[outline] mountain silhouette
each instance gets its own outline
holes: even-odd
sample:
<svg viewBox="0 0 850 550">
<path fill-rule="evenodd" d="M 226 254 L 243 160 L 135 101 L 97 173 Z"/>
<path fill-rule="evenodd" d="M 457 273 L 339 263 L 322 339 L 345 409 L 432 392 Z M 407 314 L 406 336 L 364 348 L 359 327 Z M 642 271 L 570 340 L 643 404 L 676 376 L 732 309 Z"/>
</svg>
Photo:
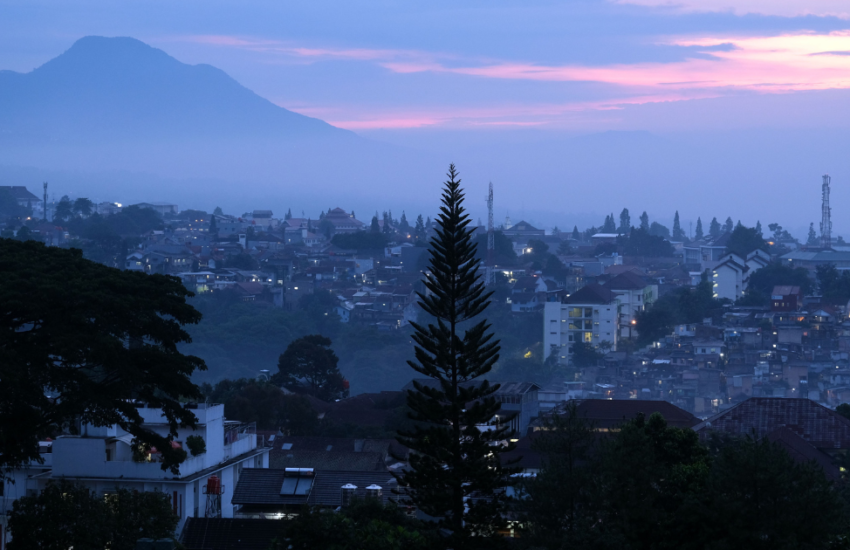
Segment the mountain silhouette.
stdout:
<svg viewBox="0 0 850 550">
<path fill-rule="evenodd" d="M 209 65 L 188 65 L 178 61 L 164 52 L 133 38 L 111 38 L 90 36 L 80 39 L 67 51 L 29 73 L 0 71 L 0 137 L 36 142 L 69 143 L 166 138 L 170 139 L 199 138 L 218 140 L 253 138 L 329 138 L 356 139 L 353 133 L 332 126 L 320 120 L 298 114 L 277 106 L 244 87 L 222 71 Z"/>
</svg>

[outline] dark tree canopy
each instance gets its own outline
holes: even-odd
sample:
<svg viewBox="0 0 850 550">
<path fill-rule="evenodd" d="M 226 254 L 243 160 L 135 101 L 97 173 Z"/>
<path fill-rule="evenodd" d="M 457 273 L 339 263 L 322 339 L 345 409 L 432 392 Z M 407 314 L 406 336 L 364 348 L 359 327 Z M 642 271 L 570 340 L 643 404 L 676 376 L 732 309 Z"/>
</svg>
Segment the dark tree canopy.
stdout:
<svg viewBox="0 0 850 550">
<path fill-rule="evenodd" d="M 764 305 L 768 303 L 774 287 L 783 285 L 794 286 L 799 286 L 803 295 L 810 293 L 812 289 L 812 282 L 806 269 L 801 267 L 793 268 L 780 262 L 772 262 L 766 266 L 753 272 L 750 277 L 745 300 L 754 305 Z"/>
<path fill-rule="evenodd" d="M 407 362 L 419 374 L 432 380 L 431 385 L 414 381 L 414 389 L 407 392 L 407 404 L 413 412 L 411 418 L 421 424 L 399 432 L 399 442 L 411 449 L 410 469 L 396 475 L 400 484 L 408 486 L 407 497 L 423 512 L 440 520 L 440 525 L 452 533 L 446 546 L 457 549 L 477 546 L 490 548 L 501 541 L 495 531 L 504 524 L 505 495 L 501 490 L 515 470 L 502 467 L 498 454 L 513 447 L 495 444 L 509 436 L 505 424 L 482 432 L 477 426 L 489 423 L 501 409 L 493 395 L 499 387 L 479 378 L 491 371 L 499 356 L 499 342 L 493 339 L 488 320 L 479 318 L 489 304 L 491 293 L 486 292 L 475 258 L 476 247 L 473 243 L 469 217 L 462 205 L 464 197 L 455 167 L 451 164 L 443 192 L 441 213 L 437 221 L 437 235 L 431 242 L 429 273 L 424 282 L 429 293 L 418 293 L 420 306 L 435 322 L 426 326 L 414 323 L 415 361 Z M 485 498 L 467 500 L 474 493 Z"/>
<path fill-rule="evenodd" d="M 642 229 L 633 227 L 627 239 L 621 238 L 624 243 L 624 253 L 628 256 L 659 257 L 671 257 L 674 253 L 674 247 L 662 236 L 653 235 Z"/>
<path fill-rule="evenodd" d="M 665 239 L 670 239 L 671 237 L 670 230 L 665 226 L 657 222 L 652 222 L 649 229 L 649 234 L 655 236 L 661 237 Z"/>
<path fill-rule="evenodd" d="M 72 428 L 74 419 L 97 426 L 117 424 L 142 441 L 163 450 L 165 468 L 176 470 L 186 453 L 169 445 L 181 423 L 195 425 L 193 412 L 181 404 L 181 399 L 199 399 L 199 389 L 189 380 L 193 372 L 206 369 L 203 360 L 179 353 L 177 345 L 191 340 L 182 325 L 198 323 L 201 315 L 185 301 L 191 295 L 177 278 L 121 271 L 83 259 L 80 251 L 49 248 L 33 241 L 22 243 L 0 238 L 0 301 L 3 305 L 0 338 L 0 468 L 5 470 L 39 458 L 38 439 Z M 137 399 L 163 409 L 170 434 L 166 439 L 146 429 L 132 399 Z"/>
<path fill-rule="evenodd" d="M 750 253 L 758 249 L 766 250 L 767 246 L 764 240 L 755 228 L 748 228 L 738 224 L 732 231 L 727 244 L 727 253 L 733 253 L 744 258 Z"/>
<path fill-rule="evenodd" d="M 843 271 L 839 272 L 834 263 L 816 266 L 816 277 L 818 285 L 818 289 L 822 296 L 824 301 L 831 304 L 846 305 L 850 300 L 850 273 Z"/>
<path fill-rule="evenodd" d="M 322 400 L 331 401 L 348 396 L 347 383 L 338 368 L 338 358 L 331 348 L 331 340 L 320 335 L 309 335 L 293 341 L 279 358 L 278 367 L 279 371 L 274 380 L 293 392 L 306 392 Z"/>
<path fill-rule="evenodd" d="M 222 380 L 214 386 L 205 383 L 201 389 L 210 402 L 221 403 L 225 406 L 225 415 L 228 419 L 237 420 L 247 423 L 256 422 L 258 428 L 273 430 L 281 429 L 291 435 L 311 435 L 317 427 L 317 414 L 305 396 L 296 394 L 287 395 L 278 387 L 270 383 L 245 378 L 236 380 Z"/>
<path fill-rule="evenodd" d="M 494 264 L 502 266 L 509 265 L 516 265 L 517 260 L 517 256 L 514 250 L 512 241 L 500 231 L 494 231 Z M 485 261 L 487 257 L 487 233 L 476 235 L 477 256 L 481 261 Z"/>
<path fill-rule="evenodd" d="M 139 538 L 163 539 L 172 537 L 179 518 L 174 514 L 169 496 L 161 491 L 132 491 L 125 489 L 118 489 L 107 499 L 83 486 L 66 481 L 49 483 L 43 492 L 35 496 L 23 496 L 15 502 L 8 522 L 14 539 L 7 546 L 11 550 L 28 550 L 34 548 L 49 550 L 65 550 L 71 548 L 109 548 L 115 550 L 133 550 Z"/>
</svg>

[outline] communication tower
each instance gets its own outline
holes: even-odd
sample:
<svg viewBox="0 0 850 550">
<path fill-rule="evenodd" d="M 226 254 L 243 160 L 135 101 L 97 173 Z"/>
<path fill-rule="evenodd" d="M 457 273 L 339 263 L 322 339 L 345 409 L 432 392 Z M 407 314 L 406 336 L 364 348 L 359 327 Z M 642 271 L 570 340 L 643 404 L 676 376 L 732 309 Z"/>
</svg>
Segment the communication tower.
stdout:
<svg viewBox="0 0 850 550">
<path fill-rule="evenodd" d="M 831 248 L 831 232 L 832 228 L 831 217 L 831 209 L 829 204 L 830 186 L 831 179 L 829 175 L 823 175 L 822 194 L 822 220 L 820 225 L 821 235 L 821 246 L 826 249 Z"/>
<path fill-rule="evenodd" d="M 494 263 L 494 251 L 495 247 L 494 232 L 493 196 L 493 185 L 491 181 L 489 184 L 489 192 L 486 201 L 488 209 L 487 244 L 487 260 L 486 281 L 488 285 L 493 281 L 492 270 Z"/>
</svg>

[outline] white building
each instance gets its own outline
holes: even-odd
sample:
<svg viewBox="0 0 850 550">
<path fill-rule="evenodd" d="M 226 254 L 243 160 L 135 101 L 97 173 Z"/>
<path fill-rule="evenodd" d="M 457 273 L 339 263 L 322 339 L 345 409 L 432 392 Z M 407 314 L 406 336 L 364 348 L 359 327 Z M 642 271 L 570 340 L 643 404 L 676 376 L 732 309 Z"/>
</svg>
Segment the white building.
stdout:
<svg viewBox="0 0 850 550">
<path fill-rule="evenodd" d="M 759 269 L 767 265 L 770 261 L 769 255 L 760 249 L 749 253 L 745 258 L 731 253 L 724 256 L 712 270 L 711 279 L 714 298 L 721 299 L 725 298 L 734 301 L 742 297 L 747 290 L 750 276 Z"/>
<path fill-rule="evenodd" d="M 617 296 L 610 290 L 598 284 L 590 284 L 560 302 L 546 302 L 544 309 L 544 349 L 549 354 L 555 353 L 559 364 L 568 364 L 570 360 L 570 347 L 577 342 L 583 342 L 597 348 L 604 342 L 611 344 L 611 351 L 616 350 L 619 330 L 619 302 Z"/>
<path fill-rule="evenodd" d="M 131 444 L 133 436 L 116 426 L 98 427 L 82 425 L 79 436 L 60 436 L 55 441 L 43 443 L 44 465 L 32 464 L 13 473 L 14 485 L 7 482 L 3 488 L 5 510 L 10 510 L 14 500 L 23 496 L 37 494 L 52 480 L 64 479 L 82 484 L 105 496 L 119 488 L 142 491 L 162 491 L 169 496 L 174 511 L 180 518 L 178 533 L 187 517 L 205 517 L 207 495 L 204 490 L 210 477 L 217 476 L 224 487 L 220 500 L 220 517 L 232 517 L 235 511 L 230 498 L 244 468 L 268 468 L 270 447 L 265 447 L 251 426 L 224 419 L 224 405 L 214 404 L 189 405 L 198 420 L 195 430 L 181 428 L 176 442 L 189 452 L 185 440 L 192 435 L 202 436 L 207 450 L 195 457 L 189 453 L 176 476 L 169 470 L 163 470 L 158 451 L 135 457 Z M 138 410 L 144 421 L 144 427 L 165 437 L 169 429 L 161 409 L 145 407 L 142 403 Z M 5 513 L 0 520 L 5 524 Z"/>
<path fill-rule="evenodd" d="M 658 299 L 658 286 L 650 283 L 633 271 L 626 271 L 616 276 L 603 285 L 615 294 L 619 303 L 619 337 L 624 338 L 636 337 L 638 333 L 634 329 L 637 314 L 645 309 Z"/>
</svg>

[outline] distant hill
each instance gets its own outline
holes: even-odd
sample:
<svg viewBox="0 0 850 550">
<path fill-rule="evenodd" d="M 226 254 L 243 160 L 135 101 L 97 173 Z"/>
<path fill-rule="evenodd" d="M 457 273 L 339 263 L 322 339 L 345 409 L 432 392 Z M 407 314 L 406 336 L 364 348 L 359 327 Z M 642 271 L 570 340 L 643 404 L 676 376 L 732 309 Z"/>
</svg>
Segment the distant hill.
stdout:
<svg viewBox="0 0 850 550">
<path fill-rule="evenodd" d="M 244 87 L 220 70 L 208 65 L 188 65 L 180 62 L 161 51 L 133 38 L 86 37 L 77 41 L 69 50 L 29 73 L 0 71 L 0 138 L 36 143 L 69 143 L 138 140 L 162 137 L 173 139 L 202 137 L 206 139 L 273 138 L 329 138 L 356 139 L 353 133 L 332 126 L 322 121 L 295 113 L 275 105 Z"/>
</svg>

